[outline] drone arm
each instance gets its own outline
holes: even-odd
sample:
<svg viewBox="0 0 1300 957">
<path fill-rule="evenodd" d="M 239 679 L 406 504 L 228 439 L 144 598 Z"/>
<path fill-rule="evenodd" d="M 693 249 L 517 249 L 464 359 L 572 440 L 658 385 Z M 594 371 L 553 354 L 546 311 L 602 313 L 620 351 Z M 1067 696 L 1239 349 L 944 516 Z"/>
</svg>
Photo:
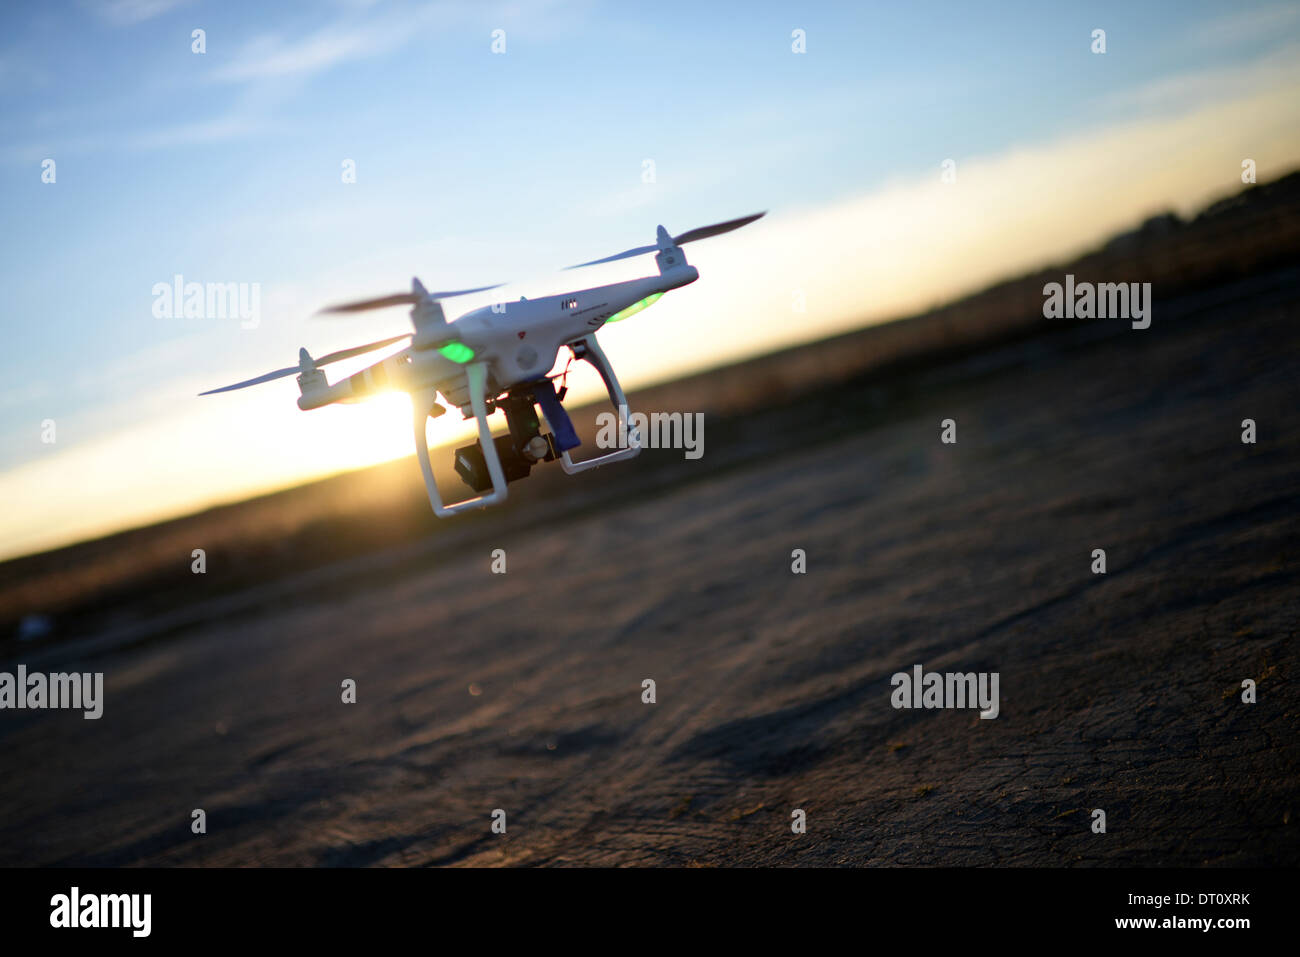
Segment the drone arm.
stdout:
<svg viewBox="0 0 1300 957">
<path fill-rule="evenodd" d="M 593 334 L 573 344 L 576 355 L 591 364 L 600 375 L 606 386 L 607 392 L 618 417 L 618 435 L 628 435 L 629 448 L 620 449 L 579 462 L 574 462 L 567 450 L 562 454 L 561 464 L 566 474 L 575 474 L 592 468 L 635 457 L 641 450 L 639 437 L 629 431 L 627 419 L 628 411 L 627 400 L 608 359 Z"/>
<path fill-rule="evenodd" d="M 484 507 L 504 501 L 507 495 L 507 484 L 488 421 L 485 396 L 487 371 L 485 363 L 473 363 L 466 366 L 466 370 L 471 407 L 478 422 L 480 444 L 492 483 L 493 492 L 450 505 L 444 505 L 439 494 L 429 455 L 426 431 L 426 419 L 436 397 L 436 390 L 425 390 L 412 394 L 416 456 L 421 469 L 432 508 L 438 517 L 446 517 L 470 509 Z"/>
</svg>

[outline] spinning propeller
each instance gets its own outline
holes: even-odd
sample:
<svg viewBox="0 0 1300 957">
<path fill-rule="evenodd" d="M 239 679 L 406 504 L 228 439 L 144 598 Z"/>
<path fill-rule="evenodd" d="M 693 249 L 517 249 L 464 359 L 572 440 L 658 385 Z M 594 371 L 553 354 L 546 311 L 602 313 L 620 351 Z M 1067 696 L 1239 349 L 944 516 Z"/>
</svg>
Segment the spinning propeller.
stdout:
<svg viewBox="0 0 1300 957">
<path fill-rule="evenodd" d="M 298 365 L 281 369 L 231 385 L 201 393 L 207 395 L 236 390 L 295 374 L 305 374 L 319 367 L 386 347 L 406 338 L 417 335 L 419 323 L 416 332 L 410 332 L 363 345 L 337 351 L 313 360 L 305 349 L 300 349 Z M 343 304 L 322 309 L 321 313 L 333 314 L 357 312 L 399 305 L 435 307 L 438 300 L 496 288 L 499 284 L 460 290 L 428 292 L 417 279 L 413 279 L 411 292 Z M 435 345 L 442 345 L 455 340 L 454 335 L 439 336 Z M 423 343 L 416 343 L 417 347 L 428 347 Z"/>
<path fill-rule="evenodd" d="M 498 288 L 502 283 L 457 290 L 428 292 L 418 279 L 412 279 L 412 291 L 336 305 L 320 310 L 322 314 L 345 314 L 404 305 L 414 306 L 411 316 L 415 331 L 363 345 L 337 351 L 313 360 L 304 348 L 299 351 L 299 365 L 276 370 L 235 384 L 201 393 L 207 395 L 236 390 L 295 374 L 306 375 L 319 367 L 386 347 L 411 336 L 413 350 L 437 349 L 456 362 L 466 362 L 467 358 L 446 352 L 450 348 L 473 357 L 473 352 L 459 343 L 454 324 L 448 324 L 441 310 L 440 300 Z M 690 230 L 671 237 L 662 225 L 658 227 L 656 244 L 636 247 L 616 254 L 566 268 L 573 269 L 620 260 L 675 247 L 735 230 L 764 216 L 764 212 Z"/>
<path fill-rule="evenodd" d="M 499 287 L 501 283 L 467 289 L 431 292 L 425 291 L 418 280 L 413 280 L 413 288 L 411 292 L 342 304 L 322 309 L 320 313 L 328 314 L 357 312 L 399 305 L 416 305 L 429 300 L 437 300 L 456 297 Z"/>
<path fill-rule="evenodd" d="M 340 350 L 317 359 L 312 359 L 306 349 L 300 349 L 298 365 L 281 369 L 234 384 L 200 393 L 206 395 L 232 391 L 269 381 L 293 374 L 306 374 L 321 366 L 376 350 L 395 343 L 413 334 L 405 333 L 400 335 L 363 345 Z"/>
<path fill-rule="evenodd" d="M 764 215 L 766 211 L 712 225 L 694 229 L 670 238 L 663 227 L 659 226 L 659 240 L 658 244 L 636 247 L 610 256 L 566 268 L 574 269 L 638 256 L 672 246 L 677 246 L 729 232 L 755 221 Z"/>
</svg>

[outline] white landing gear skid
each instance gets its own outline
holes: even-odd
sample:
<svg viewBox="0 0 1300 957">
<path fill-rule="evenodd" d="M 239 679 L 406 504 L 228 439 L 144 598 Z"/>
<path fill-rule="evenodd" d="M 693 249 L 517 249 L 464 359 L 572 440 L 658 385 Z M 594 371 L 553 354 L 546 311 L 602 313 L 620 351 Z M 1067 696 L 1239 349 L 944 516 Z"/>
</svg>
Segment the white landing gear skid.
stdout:
<svg viewBox="0 0 1300 957">
<path fill-rule="evenodd" d="M 436 404 L 437 390 L 425 389 L 412 394 L 416 454 L 433 510 L 440 517 L 447 517 L 460 512 L 498 504 L 507 498 L 508 486 L 488 419 L 486 388 L 488 375 L 487 363 L 475 362 L 465 367 L 471 409 L 478 423 L 478 440 L 492 483 L 492 491 L 452 504 L 444 504 L 435 479 L 427 442 L 426 422 Z M 591 364 L 602 378 L 618 419 L 618 434 L 628 436 L 628 446 L 575 463 L 568 450 L 562 452 L 561 463 L 567 475 L 636 457 L 641 452 L 640 439 L 634 430 L 629 431 L 627 400 L 610 363 L 592 334 L 571 344 L 575 357 Z M 548 427 L 557 433 L 565 426 L 559 422 L 553 422 L 543 408 Z"/>
</svg>

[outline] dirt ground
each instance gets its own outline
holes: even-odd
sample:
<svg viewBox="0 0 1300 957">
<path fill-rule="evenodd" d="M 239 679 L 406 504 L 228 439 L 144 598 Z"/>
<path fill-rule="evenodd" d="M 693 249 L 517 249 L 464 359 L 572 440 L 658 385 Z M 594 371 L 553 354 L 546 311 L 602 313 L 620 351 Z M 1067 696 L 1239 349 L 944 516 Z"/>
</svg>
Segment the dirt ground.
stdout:
<svg viewBox="0 0 1300 957">
<path fill-rule="evenodd" d="M 1300 538 L 1300 273 L 1294 271 L 1157 305 L 1149 331 L 1104 319 L 914 373 L 906 390 L 882 395 L 869 380 L 773 422 L 770 455 L 676 479 L 558 523 L 493 534 L 452 560 L 430 548 L 390 555 L 372 575 L 316 574 L 166 637 L 113 650 L 72 643 L 29 656 L 29 669 L 105 671 L 105 717 L 89 722 L 76 712 L 9 713 L 0 727 L 0 865 L 1294 865 L 1300 862 L 1296 548 Z M 889 676 L 918 664 L 929 670 L 1000 673 L 1001 715 L 983 721 L 972 711 L 893 709 Z M 956 420 L 957 445 L 939 442 L 943 418 Z M 491 549 L 506 549 L 507 574 L 491 573 Z M 1257 421 L 1258 443 L 1242 444 L 1242 419 Z M 190 832 L 193 808 L 206 810 L 207 834 Z M 1239 700 L 1245 678 L 1258 682 L 1258 703 Z M 807 834 L 791 833 L 792 810 L 807 812 Z M 807 574 L 791 573 L 794 548 L 806 550 Z M 1107 574 L 1091 572 L 1094 548 L 1106 549 Z M 1106 811 L 1106 834 L 1091 833 L 1092 809 Z M 340 684 L 355 679 L 357 703 L 342 704 Z M 657 703 L 642 703 L 642 680 L 656 681 Z M 489 829 L 496 808 L 507 812 L 504 836 Z"/>
</svg>

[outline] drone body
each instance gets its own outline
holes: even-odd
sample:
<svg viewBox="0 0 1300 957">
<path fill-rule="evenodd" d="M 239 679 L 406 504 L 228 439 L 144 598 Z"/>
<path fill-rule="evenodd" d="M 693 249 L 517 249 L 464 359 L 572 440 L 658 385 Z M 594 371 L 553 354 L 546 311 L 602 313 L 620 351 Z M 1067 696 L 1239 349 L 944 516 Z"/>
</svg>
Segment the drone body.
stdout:
<svg viewBox="0 0 1300 957">
<path fill-rule="evenodd" d="M 448 323 L 441 300 L 494 287 L 431 293 L 413 279 L 412 292 L 331 308 L 328 312 L 352 312 L 410 303 L 413 332 L 313 359 L 303 348 L 297 365 L 203 394 L 233 390 L 298 372 L 299 407 L 305 411 L 333 403 L 354 401 L 396 387 L 412 394 L 416 453 L 434 512 L 441 517 L 505 500 L 508 482 L 527 476 L 534 465 L 558 459 L 568 474 L 636 456 L 640 450 L 634 431 L 629 446 L 576 463 L 569 454 L 580 442 L 548 374 L 564 346 L 598 370 L 619 418 L 619 435 L 627 433 L 627 400 L 594 334 L 601 326 L 639 312 L 669 291 L 695 281 L 700 276 L 679 248 L 684 243 L 729 231 L 760 218 L 762 213 L 672 236 L 660 225 L 656 245 L 639 247 L 582 265 L 590 265 L 656 252 L 657 275 L 535 299 L 484 306 Z M 479 443 L 456 450 L 456 470 L 477 495 L 465 501 L 445 505 L 435 482 L 427 448 L 426 419 L 444 414 L 439 398 L 478 422 Z M 400 352 L 332 384 L 318 367 L 396 343 L 409 335 L 412 341 Z M 505 413 L 510 433 L 493 439 L 487 417 L 498 408 Z M 543 435 L 537 408 L 551 431 Z"/>
</svg>

